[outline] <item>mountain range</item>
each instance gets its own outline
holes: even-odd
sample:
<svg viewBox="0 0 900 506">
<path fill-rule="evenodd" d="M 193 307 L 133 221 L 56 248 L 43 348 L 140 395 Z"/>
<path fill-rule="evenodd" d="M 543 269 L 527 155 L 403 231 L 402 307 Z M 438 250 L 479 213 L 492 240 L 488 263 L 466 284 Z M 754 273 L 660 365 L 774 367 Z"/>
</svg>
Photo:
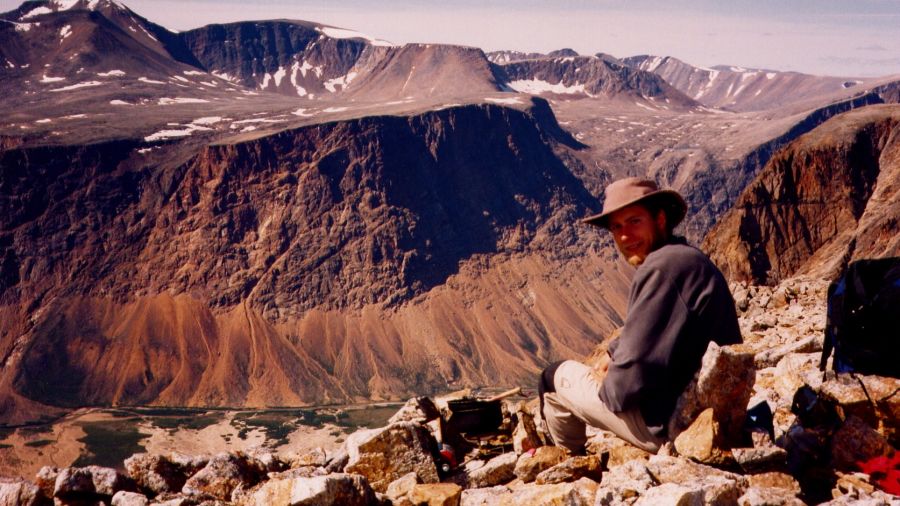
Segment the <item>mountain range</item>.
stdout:
<svg viewBox="0 0 900 506">
<path fill-rule="evenodd" d="M 543 55 L 436 44 L 393 45 L 349 30 L 306 21 L 249 21 L 171 32 L 112 0 L 29 0 L 0 19 L 0 422 L 21 423 L 62 408 L 89 405 L 283 406 L 400 398 L 461 387 L 531 385 L 538 371 L 553 360 L 583 356 L 622 322 L 631 268 L 618 259 L 609 238 L 577 221 L 601 207 L 599 198 L 607 182 L 626 175 L 645 175 L 686 194 L 691 213 L 681 232 L 708 250 L 732 279 L 771 283 L 800 271 L 831 275 L 852 257 L 897 254 L 896 132 L 900 78 L 823 77 L 766 70 L 694 67 L 670 57 L 585 55 L 566 49 Z"/>
</svg>

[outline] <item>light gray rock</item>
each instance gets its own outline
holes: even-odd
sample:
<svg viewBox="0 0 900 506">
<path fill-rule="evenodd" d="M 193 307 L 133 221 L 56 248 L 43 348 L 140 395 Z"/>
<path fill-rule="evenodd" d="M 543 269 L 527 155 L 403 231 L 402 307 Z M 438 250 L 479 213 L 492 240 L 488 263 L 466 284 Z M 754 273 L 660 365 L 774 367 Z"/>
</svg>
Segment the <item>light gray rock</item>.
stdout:
<svg viewBox="0 0 900 506">
<path fill-rule="evenodd" d="M 257 484 L 264 475 L 263 470 L 258 467 L 255 461 L 242 454 L 235 454 L 221 453 L 210 459 L 206 466 L 188 479 L 182 489 L 183 494 L 196 495 L 208 494 L 221 500 L 229 500 L 233 492 L 239 487 L 247 489 Z"/>
<path fill-rule="evenodd" d="M 583 478 L 571 483 L 565 483 L 545 485 L 540 485 L 532 483 L 524 485 L 513 491 L 511 495 L 502 497 L 499 504 L 503 506 L 540 505 L 593 506 L 599 485 L 594 481 L 587 478 Z"/>
<path fill-rule="evenodd" d="M 476 488 L 463 490 L 460 499 L 460 506 L 493 506 L 501 503 L 504 498 L 508 498 L 512 496 L 512 491 L 506 487 L 501 485 L 488 488 Z"/>
<path fill-rule="evenodd" d="M 514 472 L 517 461 L 517 455 L 513 452 L 507 452 L 492 459 L 480 466 L 471 470 L 465 469 L 466 481 L 467 488 L 485 488 L 505 483 L 515 478 Z"/>
<path fill-rule="evenodd" d="M 753 354 L 746 351 L 739 345 L 721 347 L 711 342 L 703 357 L 701 368 L 679 398 L 669 424 L 668 431 L 670 439 L 676 437 L 689 426 L 702 411 L 708 408 L 713 408 L 726 444 L 739 440 L 746 414 L 746 406 L 752 394 L 756 371 L 753 362 Z"/>
<path fill-rule="evenodd" d="M 808 336 L 806 338 L 790 342 L 774 348 L 769 348 L 759 352 L 754 357 L 754 361 L 757 368 L 762 368 L 774 366 L 787 355 L 791 354 L 821 352 L 822 348 L 822 336 Z"/>
<path fill-rule="evenodd" d="M 588 478 L 599 483 L 602 478 L 601 462 L 599 457 L 595 455 L 588 455 L 586 456 L 573 456 L 568 458 L 564 461 L 541 472 L 536 476 L 535 481 L 538 484 L 552 484 L 557 483 L 572 482 L 584 477 Z"/>
<path fill-rule="evenodd" d="M 643 460 L 633 460 L 624 464 L 610 468 L 603 475 L 597 495 L 597 503 L 606 505 L 621 504 L 629 504 L 653 487 L 660 483 L 654 479 Z"/>
<path fill-rule="evenodd" d="M 111 497 L 120 490 L 131 491 L 136 491 L 136 486 L 132 480 L 118 473 L 115 469 L 96 466 L 88 466 L 86 467 L 74 467 L 62 469 L 57 476 L 54 489 L 54 497 L 86 496 L 95 495 Z"/>
<path fill-rule="evenodd" d="M 518 458 L 514 471 L 515 475 L 524 482 L 528 483 L 534 480 L 539 473 L 556 465 L 563 461 L 568 457 L 568 453 L 565 449 L 555 446 L 543 446 L 538 448 L 532 454 L 531 452 L 524 454 Z"/>
<path fill-rule="evenodd" d="M 256 490 L 241 500 L 241 506 L 263 506 L 280 505 L 303 506 L 368 506 L 377 503 L 375 493 L 363 477 L 358 475 L 340 473 L 317 477 L 267 481 Z"/>
<path fill-rule="evenodd" d="M 642 495 L 634 502 L 634 506 L 700 506 L 705 504 L 703 491 L 697 488 L 673 483 L 666 483 L 656 487 L 652 488 Z"/>
<path fill-rule="evenodd" d="M 140 488 L 148 491 L 155 495 L 170 492 L 177 492 L 181 490 L 188 478 L 188 470 L 181 465 L 175 463 L 163 456 L 142 453 L 133 455 L 124 461 L 125 470 Z"/>
<path fill-rule="evenodd" d="M 349 459 L 344 471 L 348 473 L 356 473 L 366 477 L 373 489 L 383 493 L 391 482 L 410 472 L 415 472 L 422 483 L 436 483 L 440 481 L 435 463 L 430 451 L 433 443 L 427 430 L 421 425 L 409 422 L 401 422 L 379 429 L 360 431 L 351 435 L 347 441 Z"/>
<path fill-rule="evenodd" d="M 412 490 L 415 485 L 419 483 L 418 476 L 415 472 L 410 472 L 390 483 L 386 490 L 385 495 L 392 500 L 396 500 L 403 496 L 407 495 Z"/>
<path fill-rule="evenodd" d="M 773 488 L 750 487 L 746 491 L 738 500 L 738 504 L 742 506 L 805 506 L 806 504 L 795 495 L 789 491 L 783 489 Z"/>
<path fill-rule="evenodd" d="M 119 491 L 112 497 L 111 504 L 113 506 L 148 506 L 149 500 L 145 495 L 135 492 Z"/>
<path fill-rule="evenodd" d="M 36 485 L 20 479 L 0 478 L 0 506 L 37 506 L 50 503 L 50 501 L 40 488 Z"/>
</svg>

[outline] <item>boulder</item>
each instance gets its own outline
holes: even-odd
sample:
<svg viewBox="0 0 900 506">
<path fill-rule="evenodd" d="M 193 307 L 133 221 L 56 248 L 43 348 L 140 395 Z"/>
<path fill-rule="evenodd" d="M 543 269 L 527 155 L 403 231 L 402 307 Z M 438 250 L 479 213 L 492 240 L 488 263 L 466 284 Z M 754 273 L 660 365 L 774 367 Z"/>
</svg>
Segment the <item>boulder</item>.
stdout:
<svg viewBox="0 0 900 506">
<path fill-rule="evenodd" d="M 263 469 L 259 468 L 257 462 L 242 454 L 235 454 L 221 453 L 210 459 L 206 466 L 188 479 L 182 488 L 183 493 L 189 495 L 208 494 L 221 500 L 229 500 L 234 490 L 239 487 L 247 489 L 257 484 L 264 475 Z"/>
<path fill-rule="evenodd" d="M 125 470 L 141 489 L 145 490 L 154 495 L 170 492 L 176 492 L 180 491 L 189 477 L 187 469 L 163 456 L 142 453 L 133 455 L 124 461 Z"/>
<path fill-rule="evenodd" d="M 131 479 L 118 473 L 115 469 L 97 466 L 89 466 L 85 467 L 74 467 L 61 469 L 57 476 L 54 489 L 54 497 L 63 498 L 79 498 L 90 499 L 95 497 L 109 499 L 119 491 L 137 491 L 136 485 Z"/>
<path fill-rule="evenodd" d="M 401 497 L 405 496 L 412 490 L 414 486 L 418 484 L 418 475 L 414 472 L 410 472 L 390 483 L 385 493 L 387 497 L 395 501 Z"/>
<path fill-rule="evenodd" d="M 702 496 L 709 504 L 719 500 L 724 504 L 732 504 L 742 495 L 748 485 L 747 479 L 740 475 L 717 469 L 713 467 L 692 462 L 683 458 L 655 455 L 647 462 L 647 469 L 656 481 L 660 483 L 673 483 L 694 490 L 702 491 Z"/>
<path fill-rule="evenodd" d="M 460 502 L 462 489 L 459 485 L 452 483 L 431 483 L 427 484 L 418 484 L 414 485 L 408 496 L 409 501 L 414 505 L 439 506 L 457 506 Z"/>
<path fill-rule="evenodd" d="M 875 428 L 887 438 L 889 442 L 895 446 L 900 446 L 900 396 L 896 395 L 900 388 L 900 379 L 873 375 L 862 375 L 838 374 L 833 378 L 826 381 L 818 388 L 818 394 L 830 399 L 838 405 L 846 418 L 853 415 L 858 417 L 871 427 Z"/>
<path fill-rule="evenodd" d="M 650 473 L 644 461 L 635 460 L 611 468 L 603 475 L 597 495 L 598 504 L 629 504 L 652 488 L 659 484 Z"/>
<path fill-rule="evenodd" d="M 266 482 L 253 492 L 240 500 L 241 506 L 263 506 L 280 505 L 303 506 L 368 506 L 377 503 L 376 495 L 365 479 L 358 475 L 341 473 L 309 478 L 299 478 L 280 480 L 270 480 Z"/>
<path fill-rule="evenodd" d="M 391 482 L 410 472 L 415 472 L 422 483 L 435 483 L 440 482 L 436 465 L 431 453 L 433 443 L 427 430 L 423 426 L 410 422 L 400 422 L 378 429 L 359 431 L 349 437 L 346 444 L 349 457 L 345 472 L 359 474 L 367 478 L 373 489 L 383 493 Z"/>
<path fill-rule="evenodd" d="M 508 452 L 497 456 L 479 466 L 470 468 L 464 467 L 465 483 L 468 488 L 481 488 L 490 487 L 508 482 L 516 477 L 515 472 L 516 464 L 518 460 L 516 453 L 512 452 Z"/>
<path fill-rule="evenodd" d="M 318 447 L 304 454 L 297 456 L 290 461 L 290 467 L 293 468 L 314 466 L 315 467 L 324 467 L 327 462 L 327 455 L 324 449 Z"/>
<path fill-rule="evenodd" d="M 59 468 L 51 466 L 43 466 L 36 475 L 34 483 L 40 488 L 46 497 L 53 497 L 55 489 L 55 483 L 60 471 Z"/>
<path fill-rule="evenodd" d="M 896 451 L 882 435 L 856 416 L 849 416 L 831 438 L 831 448 L 832 464 L 836 470 L 849 471 L 857 469 L 860 462 L 865 462 L 877 457 L 886 456 Z"/>
<path fill-rule="evenodd" d="M 556 446 L 543 446 L 538 448 L 533 452 L 526 453 L 519 457 L 514 468 L 514 473 L 518 478 L 527 483 L 533 481 L 539 473 L 565 460 L 568 456 L 567 450 Z"/>
<path fill-rule="evenodd" d="M 652 488 L 642 495 L 634 502 L 634 506 L 657 506 L 662 505 L 687 506 L 712 504 L 704 501 L 704 492 L 701 488 L 673 483 L 665 483 L 657 487 Z"/>
<path fill-rule="evenodd" d="M 674 442 L 675 448 L 679 454 L 699 462 L 713 465 L 722 464 L 732 458 L 724 446 L 724 439 L 712 408 L 706 408 L 695 420 L 690 426 L 678 435 Z"/>
<path fill-rule="evenodd" d="M 506 487 L 497 485 L 489 488 L 476 488 L 463 490 L 460 499 L 460 506 L 493 506 L 501 503 L 504 497 L 510 497 L 513 492 Z"/>
<path fill-rule="evenodd" d="M 787 452 L 782 448 L 771 444 L 766 446 L 761 446 L 750 448 L 735 448 L 731 450 L 734 459 L 740 467 L 745 473 L 757 473 L 782 471 L 786 469 Z"/>
<path fill-rule="evenodd" d="M 20 479 L 0 478 L 0 506 L 39 506 L 52 504 L 52 501 L 44 493 L 41 488 L 34 484 Z"/>
<path fill-rule="evenodd" d="M 526 484 L 515 490 L 510 495 L 501 497 L 500 506 L 543 505 L 590 506 L 594 505 L 597 492 L 599 486 L 596 482 L 587 478 L 583 478 L 571 483 L 549 484 L 551 485 Z"/>
<path fill-rule="evenodd" d="M 668 426 L 669 439 L 674 439 L 691 424 L 704 409 L 712 408 L 719 424 L 726 444 L 737 446 L 740 440 L 748 402 L 752 394 L 756 371 L 753 355 L 740 345 L 721 347 L 711 342 L 702 360 L 701 368 L 679 398 Z"/>
<path fill-rule="evenodd" d="M 148 506 L 149 500 L 145 495 L 135 492 L 119 491 L 112 497 L 111 506 Z"/>
<path fill-rule="evenodd" d="M 600 482 L 603 476 L 600 458 L 595 455 L 589 455 L 587 456 L 573 456 L 560 463 L 541 472 L 535 477 L 535 483 L 540 484 L 552 484 L 568 482 L 572 482 L 584 477 Z"/>
</svg>

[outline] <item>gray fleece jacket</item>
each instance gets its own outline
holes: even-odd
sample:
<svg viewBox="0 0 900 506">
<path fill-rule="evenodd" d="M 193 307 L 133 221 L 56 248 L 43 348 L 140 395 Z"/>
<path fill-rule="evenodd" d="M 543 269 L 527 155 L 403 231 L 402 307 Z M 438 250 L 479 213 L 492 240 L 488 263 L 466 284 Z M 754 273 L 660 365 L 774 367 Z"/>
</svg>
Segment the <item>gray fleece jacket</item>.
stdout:
<svg viewBox="0 0 900 506">
<path fill-rule="evenodd" d="M 674 238 L 670 243 L 651 253 L 636 271 L 631 288 L 625 324 L 620 336 L 609 347 L 611 362 L 600 392 L 602 400 L 614 413 L 639 408 L 652 434 L 665 437 L 667 424 L 679 396 L 698 369 L 710 341 L 723 345 L 740 343 L 741 339 L 733 299 L 723 275 L 707 256 L 680 238 Z"/>
</svg>

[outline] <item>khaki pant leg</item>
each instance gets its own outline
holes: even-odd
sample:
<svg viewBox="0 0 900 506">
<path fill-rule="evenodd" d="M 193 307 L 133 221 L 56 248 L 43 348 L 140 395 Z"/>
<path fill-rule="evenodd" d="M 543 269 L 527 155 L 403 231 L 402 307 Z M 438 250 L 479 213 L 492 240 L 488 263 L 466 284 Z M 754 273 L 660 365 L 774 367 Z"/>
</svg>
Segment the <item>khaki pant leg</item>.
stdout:
<svg viewBox="0 0 900 506">
<path fill-rule="evenodd" d="M 650 433 L 638 410 L 616 413 L 609 410 L 599 397 L 600 384 L 596 380 L 589 367 L 576 361 L 566 361 L 560 365 L 554 376 L 554 384 L 556 391 L 545 394 L 544 417 L 551 435 L 555 443 L 580 454 L 586 441 L 585 424 L 612 432 L 621 438 L 639 448 L 655 453 L 664 441 Z"/>
</svg>

